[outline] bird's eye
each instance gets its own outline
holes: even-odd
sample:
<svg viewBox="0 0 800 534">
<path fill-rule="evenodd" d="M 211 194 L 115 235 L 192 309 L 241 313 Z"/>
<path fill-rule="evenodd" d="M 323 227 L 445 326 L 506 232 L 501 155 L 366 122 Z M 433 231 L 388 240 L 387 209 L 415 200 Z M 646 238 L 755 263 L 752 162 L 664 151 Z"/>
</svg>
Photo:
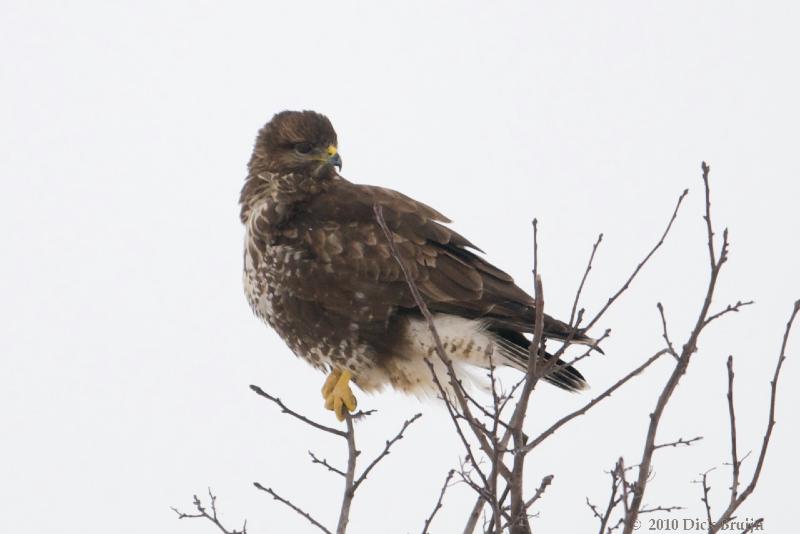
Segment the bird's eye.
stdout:
<svg viewBox="0 0 800 534">
<path fill-rule="evenodd" d="M 295 151 L 301 154 L 308 154 L 312 149 L 312 145 L 309 143 L 305 142 L 301 142 L 294 145 Z"/>
</svg>

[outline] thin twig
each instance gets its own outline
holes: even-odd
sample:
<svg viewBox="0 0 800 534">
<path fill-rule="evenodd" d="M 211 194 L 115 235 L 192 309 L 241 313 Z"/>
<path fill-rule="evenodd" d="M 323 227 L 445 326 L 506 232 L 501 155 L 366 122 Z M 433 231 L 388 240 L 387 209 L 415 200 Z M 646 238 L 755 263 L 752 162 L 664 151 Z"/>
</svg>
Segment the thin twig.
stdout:
<svg viewBox="0 0 800 534">
<path fill-rule="evenodd" d="M 598 236 L 597 240 L 594 244 L 585 270 L 574 299 L 569 321 L 569 325 L 574 328 L 577 328 L 577 324 L 575 324 L 575 320 L 576 312 L 581 294 L 590 271 L 592 268 L 592 263 L 596 252 L 603 238 L 603 234 L 601 232 Z"/>
<path fill-rule="evenodd" d="M 422 416 L 422 413 L 418 413 L 404 422 L 399 432 L 392 438 L 386 441 L 384 449 L 365 469 L 361 475 L 357 478 L 353 484 L 353 491 L 355 491 L 366 479 L 371 470 L 383 459 L 388 455 L 393 444 L 403 438 L 403 434 L 407 428 Z"/>
<path fill-rule="evenodd" d="M 712 528 L 713 523 L 711 506 L 709 498 L 709 494 L 711 489 L 707 482 L 708 473 L 714 469 L 704 472 L 702 476 L 701 482 L 703 494 L 701 501 L 703 502 L 706 513 L 707 523 L 709 530 Z"/>
<path fill-rule="evenodd" d="M 194 514 L 186 513 L 180 511 L 174 507 L 170 508 L 178 515 L 178 519 L 193 518 L 205 518 L 214 524 L 221 531 L 226 534 L 247 534 L 247 521 L 245 520 L 241 530 L 229 530 L 223 526 L 218 517 L 216 506 L 216 497 L 208 487 L 208 493 L 211 505 L 211 513 L 209 514 L 207 509 L 197 495 L 193 495 L 193 503 L 198 513 Z"/>
<path fill-rule="evenodd" d="M 653 363 L 664 354 L 668 352 L 667 349 L 662 349 L 653 355 L 647 360 L 613 385 L 579 409 L 563 417 L 527 444 L 524 450 L 527 453 L 553 434 L 560 428 L 576 417 L 584 414 L 600 402 L 612 394 L 628 381 L 639 374 Z"/>
<path fill-rule="evenodd" d="M 704 326 L 706 326 L 715 320 L 727 314 L 732 312 L 737 313 L 744 307 L 754 304 L 752 300 L 744 302 L 740 300 L 733 305 L 729 305 L 724 309 L 714 314 L 709 316 L 705 321 Z"/>
<path fill-rule="evenodd" d="M 611 490 L 609 499 L 604 513 L 601 517 L 592 506 L 594 514 L 600 519 L 600 526 L 597 534 L 604 534 L 607 528 L 609 533 L 619 526 L 619 524 L 609 528 L 607 526 L 613 511 L 616 507 L 623 499 L 626 494 L 616 497 L 621 484 L 624 484 L 624 473 L 625 471 L 623 458 L 620 457 L 610 473 L 611 479 Z M 587 498 L 587 504 L 589 504 L 588 496 Z"/>
<path fill-rule="evenodd" d="M 770 385 L 770 399 L 767 428 L 763 438 L 761 448 L 751 480 L 744 490 L 736 498 L 732 498 L 725 510 L 709 530 L 709 534 L 715 534 L 732 518 L 734 513 L 755 490 L 765 461 L 768 448 L 775 424 L 777 389 L 778 382 L 783 364 L 786 358 L 786 348 L 795 318 L 800 310 L 800 299 L 794 303 L 793 309 L 785 328 L 779 355 Z"/>
<path fill-rule="evenodd" d="M 588 497 L 586 497 L 585 501 L 587 505 L 590 509 L 595 517 L 596 517 L 602 521 L 603 519 L 603 515 L 601 515 L 597 507 L 592 503 L 591 502 Z M 601 525 L 600 534 L 602 534 L 603 529 L 604 530 L 602 526 Z"/>
<path fill-rule="evenodd" d="M 668 333 L 667 324 L 664 308 L 661 302 L 657 302 L 657 307 L 659 311 L 660 316 L 662 325 L 662 336 L 667 344 L 671 355 L 678 359 L 678 354 L 670 338 Z"/>
<path fill-rule="evenodd" d="M 705 211 L 704 220 L 706 224 L 708 250 L 709 254 L 710 268 L 712 272 L 716 269 L 717 260 L 715 252 L 714 239 L 713 240 L 715 234 L 711 220 L 711 212 L 710 191 L 709 178 L 710 168 L 704 160 L 701 164 L 702 178 L 704 184 L 705 204 Z"/>
<path fill-rule="evenodd" d="M 436 503 L 434 508 L 428 517 L 425 521 L 423 527 L 422 534 L 428 534 L 430 525 L 432 522 L 437 512 L 442 508 L 442 504 L 444 496 L 449 486 L 450 481 L 455 473 L 455 469 L 451 469 L 448 473 L 443 484 Z"/>
<path fill-rule="evenodd" d="M 312 459 L 312 464 L 317 464 L 321 465 L 325 467 L 330 471 L 340 475 L 344 477 L 346 474 L 342 471 L 332 466 L 328 463 L 326 459 L 320 459 L 309 449 L 308 453 Z"/>
<path fill-rule="evenodd" d="M 625 467 L 623 458 L 621 456 L 618 461 L 618 475 L 620 479 L 620 486 L 622 489 L 622 500 L 624 511 L 624 515 L 622 519 L 623 525 L 628 514 L 630 509 L 630 501 L 629 492 L 631 488 L 631 484 L 628 483 L 626 476 L 626 471 L 631 467 Z"/>
<path fill-rule="evenodd" d="M 605 313 L 614 302 L 628 287 L 644 266 L 654 254 L 663 244 L 677 216 L 680 207 L 684 199 L 688 193 L 688 189 L 685 189 L 678 199 L 676 206 L 666 228 L 658 242 L 638 265 L 619 290 L 611 297 L 608 300 L 601 310 L 597 314 L 584 328 L 586 330 L 590 329 Z"/>
<path fill-rule="evenodd" d="M 290 508 L 300 515 L 304 517 L 313 525 L 327 534 L 333 534 L 328 529 L 315 519 L 311 515 L 300 508 L 290 501 L 282 497 L 271 488 L 265 487 L 257 482 L 253 482 L 256 488 L 269 494 L 276 500 L 282 503 Z"/>
<path fill-rule="evenodd" d="M 662 506 L 655 506 L 657 507 L 646 508 L 642 508 L 639 513 L 642 514 L 658 512 L 665 512 L 670 513 L 674 511 L 683 510 L 685 509 L 685 507 L 679 506 L 670 506 L 666 507 Z"/>
<path fill-rule="evenodd" d="M 739 478 L 739 470 L 741 462 L 738 456 L 737 447 L 737 436 L 733 395 L 733 383 L 734 379 L 733 360 L 733 356 L 729 355 L 726 365 L 727 370 L 728 382 L 727 403 L 728 403 L 730 427 L 731 449 L 732 482 L 730 490 L 731 492 L 731 500 L 735 500 L 738 496 Z"/>
<path fill-rule="evenodd" d="M 552 482 L 554 475 L 550 475 L 544 476 L 539 486 L 533 496 L 525 502 L 524 507 L 526 510 L 539 499 L 540 499 L 546 489 Z"/>
<path fill-rule="evenodd" d="M 340 430 L 323 425 L 312 420 L 287 407 L 279 398 L 271 395 L 258 386 L 254 385 L 249 385 L 250 389 L 260 396 L 269 400 L 276 404 L 281 408 L 282 412 L 288 414 L 309 425 L 320 430 L 342 437 L 347 437 L 346 433 Z"/>
<path fill-rule="evenodd" d="M 689 439 L 679 438 L 678 440 L 661 444 L 655 445 L 653 450 L 669 447 L 688 446 L 698 441 L 703 439 L 703 436 L 698 436 Z"/>
<path fill-rule="evenodd" d="M 457 433 L 465 449 L 467 457 L 473 468 L 488 485 L 488 480 L 482 471 L 470 444 L 463 431 L 459 422 L 459 416 L 455 408 L 447 398 L 444 388 L 436 373 L 432 363 L 426 357 L 425 361 L 432 375 L 434 383 L 439 389 L 449 415 L 454 424 Z"/>
</svg>

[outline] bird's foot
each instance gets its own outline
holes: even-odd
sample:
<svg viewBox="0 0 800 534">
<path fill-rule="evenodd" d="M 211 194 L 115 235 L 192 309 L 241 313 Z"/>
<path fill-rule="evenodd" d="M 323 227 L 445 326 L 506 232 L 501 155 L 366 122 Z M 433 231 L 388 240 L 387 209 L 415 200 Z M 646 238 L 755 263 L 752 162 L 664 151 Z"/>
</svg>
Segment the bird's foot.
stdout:
<svg viewBox="0 0 800 534">
<path fill-rule="evenodd" d="M 323 399 L 327 399 L 330 394 L 335 386 L 341 375 L 341 371 L 339 369 L 333 368 L 330 373 L 327 377 L 322 387 L 321 391 Z"/>
<path fill-rule="evenodd" d="M 325 408 L 333 411 L 339 421 L 343 421 L 345 417 L 345 410 L 352 413 L 356 409 L 357 403 L 356 399 L 350 387 L 349 383 L 352 377 L 351 373 L 347 370 L 343 371 L 334 368 L 326 379 L 322 389 L 322 394 L 325 401 Z"/>
</svg>

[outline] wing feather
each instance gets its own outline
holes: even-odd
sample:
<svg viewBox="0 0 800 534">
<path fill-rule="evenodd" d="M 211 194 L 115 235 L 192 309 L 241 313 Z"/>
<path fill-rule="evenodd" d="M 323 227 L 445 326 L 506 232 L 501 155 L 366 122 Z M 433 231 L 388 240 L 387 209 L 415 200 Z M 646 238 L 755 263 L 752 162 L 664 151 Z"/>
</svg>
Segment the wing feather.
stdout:
<svg viewBox="0 0 800 534">
<path fill-rule="evenodd" d="M 514 283 L 512 277 L 472 252 L 479 249 L 461 235 L 442 224 L 451 221 L 437 211 L 400 193 L 385 188 L 354 184 L 339 180 L 296 212 L 293 223 L 312 251 L 304 260 L 310 264 L 304 271 L 309 278 L 307 295 L 300 289 L 297 297 L 317 300 L 328 309 L 345 310 L 352 315 L 384 321 L 398 308 L 412 309 L 416 306 L 402 273 L 374 216 L 373 205 L 380 205 L 399 254 L 431 310 L 472 318 L 482 318 L 495 327 L 527 332 L 533 329 L 535 300 Z M 545 329 L 558 337 L 566 337 L 570 331 L 568 325 L 547 316 Z M 320 286 L 336 287 L 338 291 L 319 291 Z"/>
</svg>

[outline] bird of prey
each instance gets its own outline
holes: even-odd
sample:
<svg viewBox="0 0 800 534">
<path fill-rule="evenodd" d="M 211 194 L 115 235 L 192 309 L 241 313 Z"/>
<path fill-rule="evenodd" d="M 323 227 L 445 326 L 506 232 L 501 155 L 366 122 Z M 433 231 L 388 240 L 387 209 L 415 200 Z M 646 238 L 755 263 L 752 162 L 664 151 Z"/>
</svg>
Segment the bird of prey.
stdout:
<svg viewBox="0 0 800 534">
<path fill-rule="evenodd" d="M 443 224 L 451 221 L 432 208 L 391 189 L 349 182 L 339 174 L 342 163 L 337 147 L 337 135 L 328 118 L 313 111 L 286 111 L 276 114 L 258 133 L 240 198 L 240 217 L 245 229 L 243 281 L 247 298 L 256 315 L 268 323 L 297 355 L 328 375 L 322 389 L 326 408 L 333 410 L 340 421 L 357 407 L 349 382 L 370 393 L 389 385 L 406 392 L 423 393 L 437 391 L 426 359 L 441 371 L 444 365 L 435 355 L 435 342 L 375 216 L 374 205 L 380 206 L 398 252 L 433 315 L 443 346 L 459 375 L 467 376 L 470 368 L 488 368 L 491 363 L 526 370 L 530 341 L 524 334 L 533 332 L 535 300 L 513 282 L 513 278 L 478 255 L 479 248 Z M 545 314 L 544 337 L 592 345 L 594 339 Z M 546 380 L 565 390 L 575 391 L 587 387 L 583 375 L 561 361 Z"/>
</svg>

